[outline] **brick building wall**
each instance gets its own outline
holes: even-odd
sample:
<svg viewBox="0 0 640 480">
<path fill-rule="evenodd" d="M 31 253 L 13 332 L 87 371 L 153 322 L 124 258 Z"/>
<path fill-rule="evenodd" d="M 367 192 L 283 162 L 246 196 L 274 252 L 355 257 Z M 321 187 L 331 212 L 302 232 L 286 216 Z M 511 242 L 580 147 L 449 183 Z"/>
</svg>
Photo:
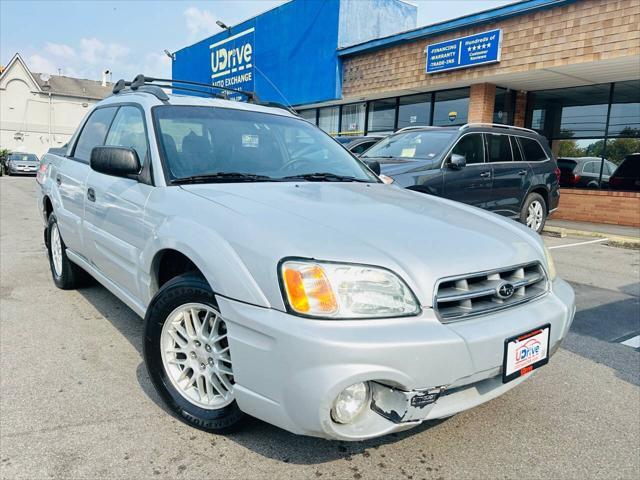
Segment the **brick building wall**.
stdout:
<svg viewBox="0 0 640 480">
<path fill-rule="evenodd" d="M 404 89 L 429 90 L 450 88 L 453 83 L 463 83 L 467 85 L 486 82 L 486 76 L 524 72 L 579 63 L 640 55 L 640 0 L 581 0 L 571 4 L 495 22 L 471 27 L 448 33 L 345 58 L 343 65 L 343 95 L 345 99 L 366 95 Z M 430 75 L 425 74 L 426 60 L 424 50 L 426 45 L 477 33 L 489 30 L 500 27 L 503 31 L 501 62 L 495 64 Z"/>
<path fill-rule="evenodd" d="M 495 95 L 496 89 L 495 85 L 487 83 L 475 84 L 470 86 L 470 96 L 468 116 L 468 123 L 474 123 L 478 122 L 491 123 L 493 120 L 493 115 L 495 103 Z"/>
<path fill-rule="evenodd" d="M 572 189 L 561 189 L 559 209 L 553 214 L 553 218 L 579 221 L 640 227 L 640 192 L 618 192 Z"/>
</svg>

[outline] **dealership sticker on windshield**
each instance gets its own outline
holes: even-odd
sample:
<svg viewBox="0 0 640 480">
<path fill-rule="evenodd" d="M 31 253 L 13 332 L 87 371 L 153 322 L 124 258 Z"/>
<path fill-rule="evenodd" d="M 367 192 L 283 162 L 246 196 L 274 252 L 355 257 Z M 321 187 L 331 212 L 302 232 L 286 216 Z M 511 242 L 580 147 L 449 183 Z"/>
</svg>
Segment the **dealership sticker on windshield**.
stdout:
<svg viewBox="0 0 640 480">
<path fill-rule="evenodd" d="M 256 135 L 243 134 L 242 137 L 242 147 L 257 148 L 259 145 L 259 137 Z"/>
<path fill-rule="evenodd" d="M 503 373 L 502 378 L 504 384 L 530 372 L 548 363 L 548 349 L 550 334 L 550 325 L 548 324 L 529 332 L 505 340 L 503 364 Z"/>
</svg>

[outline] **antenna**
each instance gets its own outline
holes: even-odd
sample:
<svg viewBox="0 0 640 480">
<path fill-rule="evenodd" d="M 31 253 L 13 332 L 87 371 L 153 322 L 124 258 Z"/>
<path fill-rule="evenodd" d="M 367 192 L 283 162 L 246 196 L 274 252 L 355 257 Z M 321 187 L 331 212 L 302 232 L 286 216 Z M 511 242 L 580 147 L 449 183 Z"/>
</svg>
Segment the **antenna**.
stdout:
<svg viewBox="0 0 640 480">
<path fill-rule="evenodd" d="M 50 80 L 51 76 L 47 73 L 41 73 L 40 75 L 40 79 L 44 82 L 46 83 Z"/>
</svg>

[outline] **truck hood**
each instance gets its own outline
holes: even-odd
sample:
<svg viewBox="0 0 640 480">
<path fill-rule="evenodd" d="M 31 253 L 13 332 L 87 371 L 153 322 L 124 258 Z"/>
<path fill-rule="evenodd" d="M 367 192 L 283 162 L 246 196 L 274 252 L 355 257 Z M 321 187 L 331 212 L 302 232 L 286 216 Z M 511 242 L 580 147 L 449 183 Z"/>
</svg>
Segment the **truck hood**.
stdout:
<svg viewBox="0 0 640 480">
<path fill-rule="evenodd" d="M 295 183 L 258 183 L 185 185 L 183 189 L 224 207 L 234 228 L 221 232 L 251 272 L 273 306 L 281 306 L 281 297 L 276 275 L 278 262 L 284 257 L 300 257 L 383 266 L 399 274 L 408 284 L 424 306 L 431 306 L 434 284 L 440 278 L 515 265 L 537 260 L 544 263 L 544 253 L 538 236 L 514 221 L 459 203 L 383 184 L 312 182 Z"/>
</svg>

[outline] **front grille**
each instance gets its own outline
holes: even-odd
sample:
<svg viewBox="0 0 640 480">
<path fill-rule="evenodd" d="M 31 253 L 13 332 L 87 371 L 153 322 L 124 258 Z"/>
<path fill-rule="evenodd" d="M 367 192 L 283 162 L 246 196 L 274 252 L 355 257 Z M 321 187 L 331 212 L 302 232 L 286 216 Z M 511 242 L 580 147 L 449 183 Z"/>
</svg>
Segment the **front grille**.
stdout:
<svg viewBox="0 0 640 480">
<path fill-rule="evenodd" d="M 540 263 L 536 262 L 528 264 L 496 270 L 442 279 L 437 283 L 434 298 L 434 308 L 440 319 L 444 323 L 461 320 L 465 318 L 511 307 L 529 301 L 546 293 L 548 288 L 546 274 Z"/>
</svg>

